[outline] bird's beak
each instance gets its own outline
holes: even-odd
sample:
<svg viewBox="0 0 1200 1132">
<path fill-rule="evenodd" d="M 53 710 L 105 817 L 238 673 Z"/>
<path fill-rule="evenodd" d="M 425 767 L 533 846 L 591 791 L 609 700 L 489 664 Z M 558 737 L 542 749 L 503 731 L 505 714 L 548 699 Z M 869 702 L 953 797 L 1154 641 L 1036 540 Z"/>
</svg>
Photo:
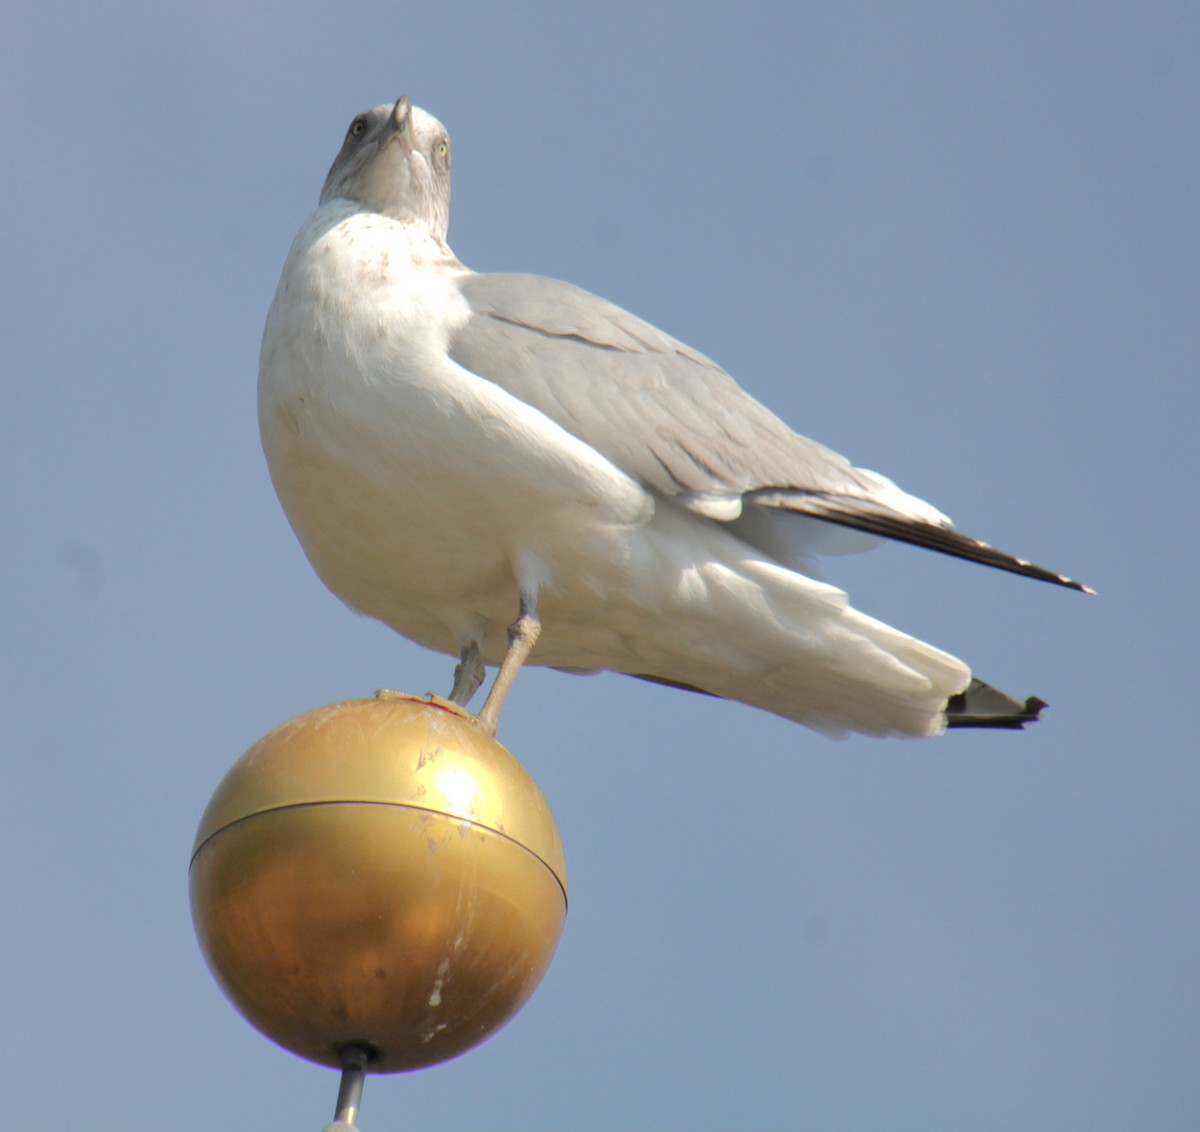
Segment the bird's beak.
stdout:
<svg viewBox="0 0 1200 1132">
<path fill-rule="evenodd" d="M 408 95 L 401 95 L 396 101 L 391 115 L 387 132 L 381 140 L 381 144 L 395 140 L 406 150 L 412 150 L 412 127 L 411 116 L 412 104 Z"/>
</svg>

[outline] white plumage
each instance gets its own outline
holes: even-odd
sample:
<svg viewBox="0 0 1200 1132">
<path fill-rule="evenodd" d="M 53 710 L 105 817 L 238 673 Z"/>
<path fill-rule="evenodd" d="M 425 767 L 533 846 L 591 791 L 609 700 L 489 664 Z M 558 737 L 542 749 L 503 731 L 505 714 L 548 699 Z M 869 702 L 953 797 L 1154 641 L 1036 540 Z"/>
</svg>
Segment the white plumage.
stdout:
<svg viewBox="0 0 1200 1132">
<path fill-rule="evenodd" d="M 1083 587 L 963 537 L 934 508 L 791 430 L 736 386 L 714 363 L 611 304 L 564 283 L 533 276 L 474 274 L 457 261 L 445 242 L 449 208 L 449 139 L 439 122 L 404 99 L 356 117 L 326 182 L 320 205 L 293 243 L 265 328 L 259 383 L 261 437 L 279 498 L 318 576 L 346 603 L 427 647 L 462 657 L 452 697 L 466 703 L 483 677 L 481 664 L 507 664 L 480 716 L 490 728 L 520 663 L 625 672 L 737 699 L 831 734 L 930 735 L 943 730 L 947 701 L 968 688 L 971 673 L 962 661 L 853 610 L 843 593 L 806 573 L 824 531 L 897 537 L 1078 588 Z M 1025 708 L 1007 699 L 1008 726 Z"/>
</svg>

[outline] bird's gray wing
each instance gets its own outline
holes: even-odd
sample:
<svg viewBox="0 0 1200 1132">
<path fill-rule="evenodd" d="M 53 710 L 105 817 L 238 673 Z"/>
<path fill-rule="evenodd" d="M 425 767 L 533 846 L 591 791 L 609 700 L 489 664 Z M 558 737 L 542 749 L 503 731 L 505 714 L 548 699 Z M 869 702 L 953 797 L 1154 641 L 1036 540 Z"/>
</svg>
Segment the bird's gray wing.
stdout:
<svg viewBox="0 0 1200 1132">
<path fill-rule="evenodd" d="M 728 374 L 708 358 L 619 307 L 570 284 L 533 274 L 476 274 L 463 276 L 459 284 L 473 315 L 449 344 L 452 359 L 541 411 L 639 481 L 662 495 L 705 494 L 738 496 L 755 488 L 795 486 L 820 492 L 865 491 L 849 461 L 824 446 L 797 436 L 787 425 L 738 386 Z"/>
<path fill-rule="evenodd" d="M 533 274 L 462 274 L 456 282 L 471 311 L 469 319 L 448 341 L 450 358 L 532 406 L 652 490 L 711 518 L 738 520 L 744 510 L 793 512 L 1077 588 L 1078 584 L 960 534 L 934 510 L 819 443 L 795 433 L 708 358 L 619 307 L 571 284 Z"/>
</svg>

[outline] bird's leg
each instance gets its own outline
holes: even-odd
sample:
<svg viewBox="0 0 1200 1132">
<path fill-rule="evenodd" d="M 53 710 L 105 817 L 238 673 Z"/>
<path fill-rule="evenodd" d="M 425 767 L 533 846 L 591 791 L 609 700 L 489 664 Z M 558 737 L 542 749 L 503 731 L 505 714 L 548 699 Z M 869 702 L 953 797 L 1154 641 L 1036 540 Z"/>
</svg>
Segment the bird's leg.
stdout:
<svg viewBox="0 0 1200 1132">
<path fill-rule="evenodd" d="M 466 706 L 485 679 L 486 669 L 481 659 L 478 642 L 471 641 L 462 647 L 460 663 L 455 667 L 454 684 L 448 698 L 453 703 Z"/>
<path fill-rule="evenodd" d="M 508 628 L 509 645 L 485 702 L 477 717 L 481 723 L 490 734 L 495 735 L 500 710 L 517 673 L 530 654 L 540 634 L 541 625 L 536 613 L 536 596 L 522 591 L 519 618 Z"/>
</svg>

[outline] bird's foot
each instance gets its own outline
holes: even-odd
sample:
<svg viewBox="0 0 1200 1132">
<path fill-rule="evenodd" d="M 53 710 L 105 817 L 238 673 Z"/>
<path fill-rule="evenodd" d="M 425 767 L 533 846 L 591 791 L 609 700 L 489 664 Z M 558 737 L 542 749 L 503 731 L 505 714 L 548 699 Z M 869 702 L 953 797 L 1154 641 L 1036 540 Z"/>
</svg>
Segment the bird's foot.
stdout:
<svg viewBox="0 0 1200 1132">
<path fill-rule="evenodd" d="M 486 734 L 491 738 L 495 738 L 497 731 L 497 722 L 489 718 L 484 718 L 482 711 L 472 717 L 477 726 Z"/>
<path fill-rule="evenodd" d="M 465 707 L 486 678 L 486 670 L 481 658 L 478 642 L 472 641 L 462 647 L 460 663 L 456 666 L 453 686 L 448 698 L 451 702 Z"/>
</svg>

